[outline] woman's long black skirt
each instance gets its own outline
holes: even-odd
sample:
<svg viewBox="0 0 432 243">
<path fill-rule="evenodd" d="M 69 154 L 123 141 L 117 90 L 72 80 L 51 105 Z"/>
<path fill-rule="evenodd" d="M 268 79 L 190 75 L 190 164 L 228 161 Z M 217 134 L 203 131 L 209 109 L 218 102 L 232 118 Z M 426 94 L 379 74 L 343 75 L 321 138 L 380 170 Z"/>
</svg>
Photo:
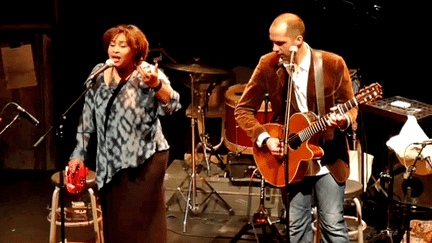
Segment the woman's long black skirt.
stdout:
<svg viewBox="0 0 432 243">
<path fill-rule="evenodd" d="M 136 168 L 127 169 L 117 173 L 111 182 L 103 187 L 100 191 L 100 198 L 103 214 L 103 227 L 105 243 L 117 243 L 154 242 L 161 243 L 166 242 L 166 237 L 167 233 L 164 178 L 168 160 L 169 152 L 165 151 L 163 152 L 158 152 L 142 165 Z"/>
</svg>

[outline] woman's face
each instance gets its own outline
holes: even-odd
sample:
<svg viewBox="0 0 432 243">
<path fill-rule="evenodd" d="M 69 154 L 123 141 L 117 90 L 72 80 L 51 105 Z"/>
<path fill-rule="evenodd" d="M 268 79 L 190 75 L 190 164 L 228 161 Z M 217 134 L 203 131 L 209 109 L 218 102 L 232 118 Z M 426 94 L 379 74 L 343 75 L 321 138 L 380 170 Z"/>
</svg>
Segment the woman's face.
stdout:
<svg viewBox="0 0 432 243">
<path fill-rule="evenodd" d="M 117 34 L 119 35 L 114 36 L 109 45 L 108 49 L 108 53 L 109 59 L 111 59 L 114 63 L 115 67 L 121 69 L 129 68 L 134 66 L 134 55 L 126 40 L 124 33 Z"/>
</svg>

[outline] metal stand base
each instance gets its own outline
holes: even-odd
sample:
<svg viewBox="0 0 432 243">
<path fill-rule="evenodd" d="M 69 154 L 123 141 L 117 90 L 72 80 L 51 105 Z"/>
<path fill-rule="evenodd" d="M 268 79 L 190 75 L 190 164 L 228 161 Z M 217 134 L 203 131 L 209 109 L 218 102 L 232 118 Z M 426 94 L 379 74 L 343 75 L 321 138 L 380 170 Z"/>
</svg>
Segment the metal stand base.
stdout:
<svg viewBox="0 0 432 243">
<path fill-rule="evenodd" d="M 370 243 L 379 242 L 385 241 L 389 243 L 393 243 L 393 235 L 392 231 L 388 228 L 386 229 L 381 231 L 380 234 L 379 234 L 370 241 Z"/>
<path fill-rule="evenodd" d="M 284 239 L 275 225 L 270 221 L 269 216 L 267 212 L 264 207 L 260 207 L 256 213 L 254 214 L 253 219 L 246 223 L 236 235 L 230 242 L 231 243 L 238 242 L 238 240 L 240 240 L 243 235 L 247 234 L 249 230 L 253 229 L 255 234 L 256 234 L 255 230 L 257 228 L 261 228 L 262 230 L 262 234 L 264 239 L 267 239 L 267 233 L 266 228 L 269 227 L 272 232 L 278 240 L 280 242 L 284 242 Z M 258 238 L 257 235 L 254 236 Z"/>
<path fill-rule="evenodd" d="M 227 210 L 230 216 L 236 215 L 235 214 L 233 209 L 220 195 L 210 184 L 204 177 L 192 174 L 183 180 L 181 184 L 178 187 L 176 192 L 169 199 L 166 204 L 167 208 L 176 202 L 180 203 L 179 202 L 180 196 L 186 203 L 184 213 L 183 232 L 187 232 L 187 224 L 189 215 L 196 215 L 204 213 L 212 196 L 215 196 L 217 201 L 221 206 Z M 194 181 L 196 182 L 197 177 L 209 188 L 211 193 L 207 194 L 207 191 L 197 187 L 198 188 L 193 189 Z M 205 197 L 199 205 L 193 198 L 195 196 L 193 192 L 201 191 Z M 189 187 L 187 191 L 187 197 L 184 192 L 183 187 L 188 181 Z"/>
</svg>

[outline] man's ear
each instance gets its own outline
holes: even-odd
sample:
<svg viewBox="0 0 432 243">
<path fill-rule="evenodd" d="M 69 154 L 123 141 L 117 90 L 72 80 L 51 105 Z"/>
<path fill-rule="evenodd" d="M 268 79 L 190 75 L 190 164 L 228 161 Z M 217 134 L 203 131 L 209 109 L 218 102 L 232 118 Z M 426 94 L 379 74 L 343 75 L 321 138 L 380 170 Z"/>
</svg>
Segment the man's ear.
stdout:
<svg viewBox="0 0 432 243">
<path fill-rule="evenodd" d="M 294 40 L 294 44 L 297 46 L 300 46 L 304 41 L 304 37 L 302 35 L 298 35 Z"/>
</svg>

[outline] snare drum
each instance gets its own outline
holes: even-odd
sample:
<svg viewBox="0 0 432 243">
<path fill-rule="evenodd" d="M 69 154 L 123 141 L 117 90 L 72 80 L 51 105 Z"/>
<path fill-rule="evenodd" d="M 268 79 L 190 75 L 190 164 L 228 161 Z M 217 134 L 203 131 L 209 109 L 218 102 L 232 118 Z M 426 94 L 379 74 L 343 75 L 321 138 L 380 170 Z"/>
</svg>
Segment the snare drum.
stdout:
<svg viewBox="0 0 432 243">
<path fill-rule="evenodd" d="M 225 110 L 226 114 L 225 121 L 225 126 L 224 143 L 228 150 L 245 154 L 252 154 L 253 152 L 252 142 L 245 132 L 245 131 L 240 128 L 237 123 L 234 116 L 234 110 L 237 104 L 245 89 L 246 84 L 236 84 L 228 88 L 225 94 Z M 256 115 L 257 120 L 263 125 L 265 121 L 265 104 L 264 100 L 262 104 Z M 273 115 L 270 102 L 269 103 L 268 108 L 267 121 L 271 121 Z"/>
</svg>

